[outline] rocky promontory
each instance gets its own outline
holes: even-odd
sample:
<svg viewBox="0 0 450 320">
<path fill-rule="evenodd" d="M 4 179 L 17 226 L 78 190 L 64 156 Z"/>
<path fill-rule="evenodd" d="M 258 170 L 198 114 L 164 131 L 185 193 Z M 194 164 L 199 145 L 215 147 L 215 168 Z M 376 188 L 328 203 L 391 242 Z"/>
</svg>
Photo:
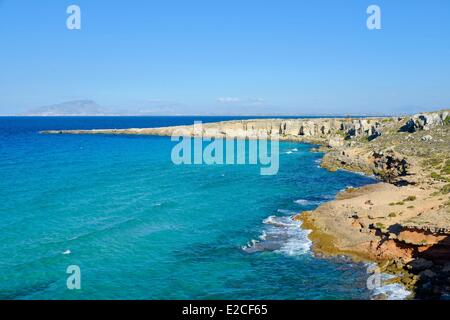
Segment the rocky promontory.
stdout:
<svg viewBox="0 0 450 320">
<path fill-rule="evenodd" d="M 222 137 L 249 138 L 263 136 L 273 136 L 276 134 L 280 140 L 284 140 L 314 142 L 322 144 L 327 143 L 338 146 L 343 145 L 344 138 L 363 136 L 368 138 L 372 138 L 377 136 L 382 125 L 383 118 L 366 118 L 362 119 L 342 118 L 313 118 L 309 119 L 266 119 L 227 121 L 214 123 L 204 123 L 198 127 L 194 125 L 178 126 L 155 128 L 106 129 L 90 130 L 53 130 L 40 132 L 46 134 L 105 134 L 128 135 L 147 135 L 170 136 L 174 135 L 185 136 Z"/>
</svg>

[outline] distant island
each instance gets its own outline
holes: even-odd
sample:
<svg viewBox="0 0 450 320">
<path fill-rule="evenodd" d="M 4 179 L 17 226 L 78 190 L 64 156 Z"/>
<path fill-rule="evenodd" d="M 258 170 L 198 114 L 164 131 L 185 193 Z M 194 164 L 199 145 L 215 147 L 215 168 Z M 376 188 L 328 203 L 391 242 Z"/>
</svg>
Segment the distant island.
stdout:
<svg viewBox="0 0 450 320">
<path fill-rule="evenodd" d="M 438 297 L 449 288 L 450 263 L 450 109 L 404 117 L 287 119 L 270 119 L 238 120 L 204 124 L 201 132 L 196 132 L 192 126 L 182 126 L 158 128 L 95 130 L 44 131 L 43 134 L 97 134 L 170 136 L 174 131 L 181 132 L 186 136 L 221 137 L 226 133 L 237 138 L 246 139 L 262 134 L 270 136 L 274 131 L 283 140 L 318 144 L 312 151 L 325 153 L 321 166 L 332 171 L 342 169 L 376 176 L 381 182 L 359 188 L 349 188 L 337 195 L 336 200 L 323 204 L 314 210 L 301 213 L 293 218 L 303 221 L 303 227 L 312 231 L 310 235 L 316 253 L 329 256 L 346 255 L 358 261 L 376 261 L 381 271 L 395 275 L 391 281 L 401 283 L 414 292 L 417 298 Z"/>
<path fill-rule="evenodd" d="M 24 116 L 102 116 L 110 114 L 110 111 L 102 107 L 92 100 L 75 100 L 47 106 L 44 106 L 32 109 L 22 115 Z"/>
<path fill-rule="evenodd" d="M 65 117 L 79 117 L 118 116 L 153 116 L 167 113 L 170 114 L 170 111 L 168 111 L 161 106 L 157 106 L 154 108 L 142 108 L 138 106 L 134 108 L 121 109 L 106 107 L 102 106 L 93 100 L 89 99 L 83 100 L 74 100 L 51 105 L 34 108 L 19 115 L 22 116 L 51 117 L 56 117 L 60 116 Z M 177 113 L 172 115 L 178 115 Z"/>
<path fill-rule="evenodd" d="M 58 103 L 29 109 L 28 111 L 18 114 L 13 114 L 13 116 L 45 117 L 88 117 L 111 116 L 203 116 L 234 117 L 238 116 L 245 117 L 296 117 L 309 116 L 338 117 L 338 115 L 331 113 L 315 114 L 303 113 L 275 113 L 273 112 L 267 113 L 263 110 L 251 112 L 238 112 L 234 109 L 230 110 L 215 110 L 211 107 L 208 111 L 185 113 L 183 105 L 179 105 L 175 102 L 155 100 L 136 102 L 131 106 L 121 107 L 107 107 L 102 105 L 91 99 L 85 99 L 81 100 L 75 100 Z M 358 117 L 367 115 L 346 114 L 345 116 Z"/>
</svg>

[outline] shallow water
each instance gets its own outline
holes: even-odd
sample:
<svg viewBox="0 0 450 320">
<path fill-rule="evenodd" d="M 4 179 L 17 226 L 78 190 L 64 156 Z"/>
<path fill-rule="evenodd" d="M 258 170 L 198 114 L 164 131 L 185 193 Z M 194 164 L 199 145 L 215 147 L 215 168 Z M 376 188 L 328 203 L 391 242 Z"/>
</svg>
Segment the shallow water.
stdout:
<svg viewBox="0 0 450 320">
<path fill-rule="evenodd" d="M 7 299 L 304 299 L 368 299 L 371 293 L 366 287 L 366 266 L 343 261 L 315 258 L 311 253 L 307 232 L 289 218 L 296 212 L 312 209 L 321 203 L 332 199 L 338 191 L 350 186 L 355 187 L 374 182 L 370 178 L 342 171 L 331 173 L 317 166 L 322 154 L 309 152 L 310 145 L 294 143 L 280 143 L 280 170 L 276 176 L 260 176 L 259 167 L 246 165 L 176 166 L 171 162 L 170 153 L 175 143 L 164 137 L 39 135 L 37 131 L 48 129 L 75 129 L 149 127 L 193 123 L 194 118 L 178 117 L 39 118 L 0 118 L 0 263 L 0 298 Z M 66 267 L 77 264 L 81 270 L 81 290 L 68 290 L 66 286 Z M 194 120 L 217 121 L 227 119 L 198 117 Z"/>
</svg>

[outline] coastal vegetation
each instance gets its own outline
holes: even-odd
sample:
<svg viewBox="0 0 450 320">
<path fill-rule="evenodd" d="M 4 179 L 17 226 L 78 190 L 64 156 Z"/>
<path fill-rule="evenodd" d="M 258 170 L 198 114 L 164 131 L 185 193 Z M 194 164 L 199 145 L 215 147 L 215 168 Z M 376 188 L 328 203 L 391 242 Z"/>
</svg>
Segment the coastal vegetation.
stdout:
<svg viewBox="0 0 450 320">
<path fill-rule="evenodd" d="M 450 125 L 450 116 L 447 116 L 444 121 L 445 126 L 446 125 Z"/>
</svg>

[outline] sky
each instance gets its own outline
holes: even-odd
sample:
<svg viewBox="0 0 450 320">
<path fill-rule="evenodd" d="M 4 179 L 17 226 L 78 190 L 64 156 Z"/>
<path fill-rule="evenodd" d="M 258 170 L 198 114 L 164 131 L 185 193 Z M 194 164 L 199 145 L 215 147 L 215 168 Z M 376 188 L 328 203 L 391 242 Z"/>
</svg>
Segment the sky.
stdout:
<svg viewBox="0 0 450 320">
<path fill-rule="evenodd" d="M 105 107 L 123 110 L 146 110 L 161 114 L 203 114 L 207 115 L 272 114 L 312 115 L 317 114 L 389 114 L 410 113 L 450 107 L 450 0 L 387 0 L 311 0 L 151 0 L 108 1 L 104 0 L 0 0 L 0 114 L 17 114 L 32 108 L 74 100 L 91 99 Z M 81 30 L 70 30 L 66 27 L 67 7 L 74 4 L 81 8 Z M 366 25 L 368 5 L 377 4 L 381 10 L 381 30 L 369 30 Z"/>
</svg>

